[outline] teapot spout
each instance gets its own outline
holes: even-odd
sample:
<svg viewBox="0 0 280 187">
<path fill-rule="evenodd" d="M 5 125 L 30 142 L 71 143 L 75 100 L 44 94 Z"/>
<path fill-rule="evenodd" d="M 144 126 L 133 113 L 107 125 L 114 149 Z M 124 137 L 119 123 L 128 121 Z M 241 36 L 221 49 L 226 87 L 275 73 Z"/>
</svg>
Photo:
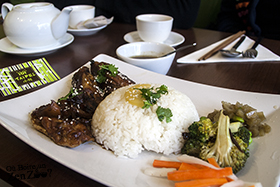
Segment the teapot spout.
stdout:
<svg viewBox="0 0 280 187">
<path fill-rule="evenodd" d="M 72 8 L 66 7 L 68 8 L 64 8 L 58 16 L 52 21 L 51 26 L 52 33 L 55 39 L 58 39 L 62 37 L 67 32 L 69 21 L 69 17 L 72 10 Z"/>
</svg>

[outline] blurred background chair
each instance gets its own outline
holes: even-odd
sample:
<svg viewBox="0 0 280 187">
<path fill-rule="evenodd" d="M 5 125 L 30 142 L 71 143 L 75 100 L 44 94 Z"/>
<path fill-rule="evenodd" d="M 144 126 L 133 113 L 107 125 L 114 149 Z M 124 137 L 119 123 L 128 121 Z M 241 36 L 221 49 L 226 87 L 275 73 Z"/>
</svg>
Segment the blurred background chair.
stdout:
<svg viewBox="0 0 280 187">
<path fill-rule="evenodd" d="M 194 27 L 199 28 L 211 29 L 215 29 L 217 17 L 220 11 L 221 5 L 221 1 L 223 0 L 201 0 L 201 2 L 197 18 L 195 22 Z"/>
</svg>

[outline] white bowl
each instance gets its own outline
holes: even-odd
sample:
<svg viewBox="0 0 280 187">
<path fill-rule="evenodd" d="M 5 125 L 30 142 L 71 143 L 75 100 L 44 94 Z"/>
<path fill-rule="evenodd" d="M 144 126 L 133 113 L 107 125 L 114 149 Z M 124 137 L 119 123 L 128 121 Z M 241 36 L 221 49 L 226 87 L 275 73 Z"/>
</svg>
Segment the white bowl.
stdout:
<svg viewBox="0 0 280 187">
<path fill-rule="evenodd" d="M 133 42 L 135 43 L 131 43 L 125 44 L 116 49 L 116 53 L 119 58 L 124 61 L 131 64 L 151 71 L 165 75 L 168 71 L 174 59 L 175 55 L 175 53 L 172 54 L 165 57 L 157 57 L 168 53 L 175 50 L 174 48 L 168 45 L 160 43 L 146 42 Z M 153 56 L 156 58 L 143 58 L 146 56 Z M 144 57 L 142 58 L 134 58 L 136 57 Z"/>
</svg>

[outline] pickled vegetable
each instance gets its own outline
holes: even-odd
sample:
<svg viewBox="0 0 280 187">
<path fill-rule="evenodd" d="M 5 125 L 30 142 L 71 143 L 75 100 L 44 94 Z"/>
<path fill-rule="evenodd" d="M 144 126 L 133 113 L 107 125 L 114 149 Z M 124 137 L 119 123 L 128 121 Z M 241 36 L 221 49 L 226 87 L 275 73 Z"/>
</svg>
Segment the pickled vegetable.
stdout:
<svg viewBox="0 0 280 187">
<path fill-rule="evenodd" d="M 256 137 L 263 136 L 271 131 L 271 127 L 267 124 L 264 123 L 264 122 L 266 118 L 263 112 L 260 112 L 251 106 L 247 104 L 243 104 L 239 102 L 236 102 L 236 104 L 232 104 L 224 101 L 222 101 L 222 107 L 224 111 L 224 114 L 230 117 L 231 122 L 240 122 L 250 130 L 252 134 L 252 137 Z M 219 117 L 219 112 L 218 110 L 214 110 L 213 112 L 208 114 L 208 116 L 212 121 L 216 121 Z"/>
</svg>

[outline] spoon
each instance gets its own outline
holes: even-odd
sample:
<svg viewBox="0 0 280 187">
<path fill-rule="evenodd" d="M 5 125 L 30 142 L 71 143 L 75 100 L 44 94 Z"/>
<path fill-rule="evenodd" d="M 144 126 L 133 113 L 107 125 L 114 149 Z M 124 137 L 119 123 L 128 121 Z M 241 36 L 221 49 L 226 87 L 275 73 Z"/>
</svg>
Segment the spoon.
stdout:
<svg viewBox="0 0 280 187">
<path fill-rule="evenodd" d="M 173 51 L 170 52 L 166 54 L 159 56 L 157 56 L 157 58 L 164 57 L 168 56 L 172 54 L 185 49 L 191 47 L 196 46 L 196 43 L 191 44 L 187 45 L 186 45 L 178 48 Z"/>
<path fill-rule="evenodd" d="M 245 36 L 246 35 L 242 36 L 236 44 L 229 50 L 220 50 L 220 52 L 221 52 L 223 56 L 230 57 L 235 57 L 243 53 L 236 50 L 241 44 L 245 39 L 247 37 Z"/>
</svg>

